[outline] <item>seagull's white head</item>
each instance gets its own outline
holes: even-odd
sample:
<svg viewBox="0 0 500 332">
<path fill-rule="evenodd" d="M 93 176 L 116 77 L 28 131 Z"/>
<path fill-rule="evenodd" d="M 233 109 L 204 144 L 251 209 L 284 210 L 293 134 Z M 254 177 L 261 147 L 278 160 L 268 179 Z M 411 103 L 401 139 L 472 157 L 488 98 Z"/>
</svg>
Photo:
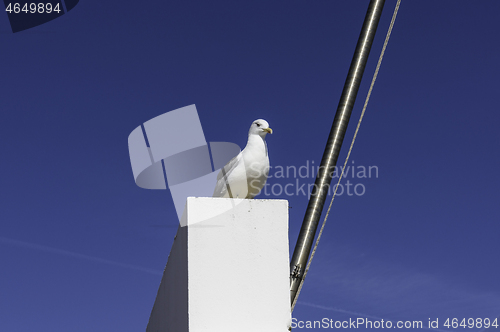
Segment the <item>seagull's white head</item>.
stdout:
<svg viewBox="0 0 500 332">
<path fill-rule="evenodd" d="M 255 134 L 260 136 L 264 138 L 268 132 L 269 133 L 272 134 L 272 130 L 269 126 L 268 122 L 262 119 L 258 119 L 253 122 L 251 126 L 249 131 L 249 135 Z"/>
</svg>

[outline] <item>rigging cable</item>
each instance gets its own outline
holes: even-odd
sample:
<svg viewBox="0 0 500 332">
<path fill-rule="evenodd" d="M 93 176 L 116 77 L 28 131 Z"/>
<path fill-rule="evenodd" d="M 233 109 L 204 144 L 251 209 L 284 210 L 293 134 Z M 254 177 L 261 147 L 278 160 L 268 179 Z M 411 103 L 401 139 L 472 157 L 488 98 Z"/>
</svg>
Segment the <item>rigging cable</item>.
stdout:
<svg viewBox="0 0 500 332">
<path fill-rule="evenodd" d="M 371 95 L 372 90 L 376 80 L 381 64 L 389 39 L 392 32 L 393 27 L 399 8 L 401 0 L 398 0 L 393 14 L 392 18 L 385 40 L 372 80 L 369 90 L 367 94 L 363 108 L 354 134 L 350 147 L 343 166 L 342 171 L 334 191 L 331 201 L 324 219 L 314 247 L 310 258 L 307 265 L 299 286 L 293 303 L 291 307 L 292 313 L 297 301 L 298 297 L 300 293 L 306 276 L 320 240 L 325 224 L 330 212 L 332 205 L 334 199 L 342 178 L 354 144 L 356 138 L 363 118 Z"/>
</svg>

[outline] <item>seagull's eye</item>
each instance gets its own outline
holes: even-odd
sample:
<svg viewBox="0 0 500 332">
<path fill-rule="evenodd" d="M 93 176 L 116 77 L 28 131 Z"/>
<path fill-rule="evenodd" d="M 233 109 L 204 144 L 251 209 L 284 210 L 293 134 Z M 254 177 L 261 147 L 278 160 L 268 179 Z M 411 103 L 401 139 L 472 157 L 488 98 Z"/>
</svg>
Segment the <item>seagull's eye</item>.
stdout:
<svg viewBox="0 0 500 332">
<path fill-rule="evenodd" d="M 257 127 L 260 127 L 262 125 L 260 123 L 256 123 Z"/>
</svg>

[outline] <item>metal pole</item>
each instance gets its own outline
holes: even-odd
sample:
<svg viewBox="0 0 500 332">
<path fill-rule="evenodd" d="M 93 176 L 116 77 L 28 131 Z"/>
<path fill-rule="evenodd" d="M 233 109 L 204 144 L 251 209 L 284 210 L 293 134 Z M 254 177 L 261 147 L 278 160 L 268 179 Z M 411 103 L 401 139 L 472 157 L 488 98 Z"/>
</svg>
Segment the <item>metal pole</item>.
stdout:
<svg viewBox="0 0 500 332">
<path fill-rule="evenodd" d="M 291 262 L 291 284 L 290 289 L 291 303 L 293 303 L 305 269 L 315 235 L 336 164 L 360 84 L 385 1 L 386 0 L 371 0 L 367 12 L 343 90 L 319 170 L 307 209 Z"/>
</svg>

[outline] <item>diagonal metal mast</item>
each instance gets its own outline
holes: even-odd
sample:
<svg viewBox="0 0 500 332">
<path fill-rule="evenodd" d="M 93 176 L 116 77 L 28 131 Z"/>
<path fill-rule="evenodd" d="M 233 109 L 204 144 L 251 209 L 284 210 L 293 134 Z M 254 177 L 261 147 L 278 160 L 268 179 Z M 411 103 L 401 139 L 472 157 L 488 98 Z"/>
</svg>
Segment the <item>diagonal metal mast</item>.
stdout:
<svg viewBox="0 0 500 332">
<path fill-rule="evenodd" d="M 293 255 L 290 266 L 291 270 L 290 280 L 291 284 L 290 291 L 291 303 L 293 303 L 300 285 L 311 249 L 331 181 L 354 104 L 379 21 L 385 0 L 371 0 L 365 18 L 350 67 L 325 149 L 312 193 Z"/>
</svg>

